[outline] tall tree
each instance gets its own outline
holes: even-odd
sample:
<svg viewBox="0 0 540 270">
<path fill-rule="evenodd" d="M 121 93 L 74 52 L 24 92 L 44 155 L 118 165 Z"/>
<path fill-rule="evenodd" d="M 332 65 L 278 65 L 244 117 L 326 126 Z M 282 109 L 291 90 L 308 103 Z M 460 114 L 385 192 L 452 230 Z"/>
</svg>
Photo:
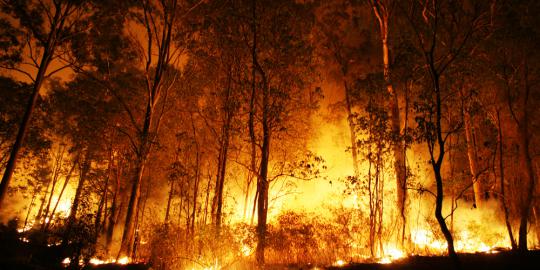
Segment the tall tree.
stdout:
<svg viewBox="0 0 540 270">
<path fill-rule="evenodd" d="M 50 71 L 49 67 L 52 61 L 64 53 L 58 47 L 66 44 L 74 34 L 80 31 L 80 23 L 84 17 L 85 1 L 56 1 L 45 3 L 41 1 L 2 1 L 1 9 L 19 24 L 18 43 L 23 44 L 30 56 L 21 64 L 17 63 L 11 58 L 6 62 L 1 63 L 1 68 L 16 71 L 27 77 L 32 83 L 32 93 L 28 102 L 14 143 L 0 184 L 0 206 L 1 208 L 9 186 L 16 164 L 19 153 L 24 141 L 32 115 L 38 99 L 40 90 L 45 79 L 67 67 L 63 66 Z M 8 35 L 15 38 L 13 27 L 8 21 L 4 21 L 2 30 L 12 34 Z M 34 70 L 29 72 L 28 67 Z"/>
<path fill-rule="evenodd" d="M 514 127 L 514 142 L 517 146 L 518 176 L 514 184 L 518 189 L 513 200 L 519 217 L 518 248 L 522 253 L 528 250 L 528 227 L 532 209 L 537 175 L 534 169 L 531 143 L 535 136 L 531 130 L 533 121 L 531 116 L 537 113 L 537 107 L 538 93 L 537 88 L 540 69 L 537 62 L 531 59 L 538 59 L 537 48 L 539 41 L 538 17 L 534 15 L 540 9 L 540 5 L 535 1 L 509 1 L 501 1 L 495 21 L 495 33 L 486 48 L 490 59 L 486 64 L 490 66 L 495 80 L 500 90 L 501 96 Z"/>
<path fill-rule="evenodd" d="M 253 38 L 251 42 L 252 62 L 254 86 L 251 99 L 255 106 L 261 109 L 259 111 L 249 110 L 253 117 L 250 123 L 251 127 L 251 138 L 255 137 L 260 156 L 259 165 L 256 172 L 257 178 L 257 237 L 256 258 L 259 265 L 264 265 L 264 251 L 266 246 L 267 220 L 269 205 L 268 197 L 271 179 L 271 142 L 282 134 L 293 132 L 305 116 L 305 112 L 313 108 L 314 99 L 309 99 L 316 95 L 309 87 L 308 76 L 312 70 L 313 63 L 311 59 L 312 47 L 308 39 L 314 20 L 311 3 L 292 3 L 288 1 L 252 1 L 251 17 L 253 22 L 251 26 Z M 295 73 L 294 79 L 290 76 Z"/>
<path fill-rule="evenodd" d="M 388 109 L 391 113 L 391 124 L 394 135 L 393 149 L 394 165 L 396 181 L 397 199 L 397 205 L 401 220 L 401 244 L 404 244 L 406 228 L 406 203 L 407 195 L 406 148 L 403 139 L 403 132 L 401 128 L 401 119 L 398 96 L 392 81 L 391 69 L 390 65 L 391 57 L 389 47 L 389 28 L 390 24 L 389 19 L 394 8 L 395 4 L 393 0 L 371 0 L 370 3 L 379 26 L 380 39 L 382 44 L 383 68 L 385 86 L 389 96 Z"/>
<path fill-rule="evenodd" d="M 135 163 L 135 175 L 132 182 L 119 256 L 131 256 L 133 248 L 136 219 L 139 208 L 141 189 L 141 184 L 147 161 L 159 130 L 161 118 L 163 111 L 159 106 L 160 100 L 167 96 L 167 93 L 176 80 L 175 70 L 170 68 L 178 61 L 180 51 L 174 47 L 174 40 L 178 23 L 178 10 L 179 6 L 177 0 L 163 1 L 154 1 L 147 0 L 139 2 L 133 18 L 146 30 L 143 36 L 145 41 L 134 41 L 139 45 L 138 56 L 143 65 L 142 75 L 146 94 L 144 115 L 140 124 L 132 117 L 132 124 L 136 131 L 136 137 L 131 139 L 136 158 Z M 156 54 L 158 59 L 153 59 Z"/>
<path fill-rule="evenodd" d="M 453 236 L 446 223 L 446 219 L 442 212 L 444 195 L 444 183 L 442 171 L 444 158 L 447 151 L 446 142 L 449 136 L 460 128 L 462 124 L 449 122 L 444 119 L 445 102 L 456 93 L 448 93 L 446 85 L 451 80 L 448 69 L 456 64 L 460 58 L 469 54 L 476 44 L 471 40 L 480 39 L 489 17 L 487 13 L 486 3 L 479 3 L 472 1 L 447 1 L 431 0 L 423 3 L 409 2 L 410 8 L 400 6 L 415 36 L 417 50 L 423 55 L 423 61 L 421 65 L 424 69 L 427 82 L 424 93 L 421 97 L 422 101 L 416 107 L 420 115 L 416 117 L 420 140 L 426 143 L 429 153 L 429 159 L 434 175 L 436 186 L 435 217 L 446 240 L 448 255 L 459 269 L 460 262 L 455 250 Z"/>
</svg>

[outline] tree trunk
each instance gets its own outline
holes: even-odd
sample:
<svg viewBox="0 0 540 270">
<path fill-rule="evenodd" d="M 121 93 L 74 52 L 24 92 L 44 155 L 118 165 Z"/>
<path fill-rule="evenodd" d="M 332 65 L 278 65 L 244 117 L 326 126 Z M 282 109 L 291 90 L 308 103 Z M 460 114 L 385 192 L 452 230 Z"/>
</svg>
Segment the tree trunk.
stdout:
<svg viewBox="0 0 540 270">
<path fill-rule="evenodd" d="M 484 193 L 480 177 L 478 159 L 476 147 L 476 141 L 474 135 L 472 124 L 472 118 L 469 111 L 462 104 L 462 111 L 464 122 L 466 143 L 467 145 L 467 153 L 469 164 L 470 171 L 472 178 L 474 198 L 474 208 L 482 208 Z M 462 94 L 462 99 L 465 98 Z"/>
<path fill-rule="evenodd" d="M 442 125 L 441 121 L 442 117 L 442 104 L 440 84 L 439 79 L 439 75 L 435 67 L 434 59 L 430 57 L 428 62 L 435 95 L 435 131 L 436 139 L 432 142 L 427 143 L 432 145 L 428 148 L 430 149 L 431 163 L 433 169 L 436 182 L 436 199 L 435 216 L 447 243 L 447 247 L 448 255 L 457 269 L 461 269 L 461 264 L 454 247 L 453 237 L 447 226 L 445 219 L 442 214 L 443 201 L 444 197 L 443 188 L 443 181 L 441 171 L 445 153 L 445 141 L 443 137 Z M 438 147 L 438 154 L 435 158 L 435 151 L 434 147 Z"/>
<path fill-rule="evenodd" d="M 25 219 L 23 229 L 24 230 L 26 231 L 28 229 L 26 229 L 28 224 L 28 220 L 32 209 L 33 209 L 34 204 L 38 194 L 38 189 L 35 189 L 33 193 L 31 201 L 28 207 L 28 210 Z"/>
<path fill-rule="evenodd" d="M 110 251 L 112 243 L 114 231 L 117 222 L 118 212 L 118 195 L 120 191 L 120 178 L 122 174 L 123 164 L 121 158 L 117 163 L 116 173 L 115 180 L 115 187 L 111 203 L 111 207 L 108 224 L 106 235 L 106 251 L 110 256 Z"/>
<path fill-rule="evenodd" d="M 350 90 L 346 78 L 344 78 L 343 84 L 344 82 L 345 97 L 347 113 L 348 124 L 350 133 L 351 147 L 353 166 L 354 176 L 359 177 L 358 159 L 357 138 L 355 127 L 353 119 L 352 107 L 352 103 L 350 95 Z"/>
<path fill-rule="evenodd" d="M 104 207 L 106 209 L 107 205 L 107 200 L 109 183 L 111 175 L 112 167 L 114 160 L 112 141 L 111 139 L 111 142 L 107 167 L 107 172 L 102 194 L 101 194 L 95 221 L 95 232 L 97 236 L 100 232 L 102 228 L 102 220 L 101 218 L 104 213 L 105 212 L 105 216 L 106 214 L 106 210 L 104 211 Z M 103 221 L 106 221 L 105 217 L 104 215 Z"/>
<path fill-rule="evenodd" d="M 201 153 L 200 152 L 199 145 L 197 142 L 196 165 L 196 173 L 194 186 L 193 195 L 192 209 L 191 226 L 191 232 L 193 236 L 195 232 L 195 224 L 197 213 L 196 215 L 198 194 L 200 179 L 200 171 L 201 163 L 200 165 L 201 156 L 200 158 Z"/>
<path fill-rule="evenodd" d="M 166 226 L 169 222 L 170 212 L 170 208 L 172 200 L 174 187 L 174 180 L 170 180 L 170 188 L 168 196 L 167 204 L 166 209 L 164 222 Z"/>
<path fill-rule="evenodd" d="M 263 266 L 265 262 L 264 253 L 266 242 L 267 215 L 268 211 L 268 191 L 269 187 L 268 178 L 268 167 L 270 151 L 270 143 L 271 133 L 269 123 L 269 86 L 265 72 L 259 64 L 255 54 L 254 63 L 262 79 L 263 83 L 262 118 L 262 135 L 263 139 L 261 151 L 260 171 L 258 181 L 258 204 L 257 235 L 258 241 L 256 249 L 256 259 L 259 266 Z"/>
<path fill-rule="evenodd" d="M 371 3 L 374 13 L 378 20 L 381 38 L 383 59 L 383 70 L 386 89 L 389 96 L 389 101 L 388 106 L 391 113 L 391 122 L 392 132 L 395 136 L 395 140 L 393 143 L 392 151 L 394 156 L 394 167 L 396 180 L 397 200 L 396 205 L 397 205 L 401 220 L 401 242 L 402 246 L 405 238 L 406 224 L 406 207 L 405 209 L 406 199 L 407 178 L 406 171 L 406 150 L 402 138 L 400 113 L 397 93 L 394 90 L 391 78 L 390 60 L 388 42 L 388 30 L 389 2 L 385 5 L 378 0 L 372 0 Z"/>
<path fill-rule="evenodd" d="M 51 207 L 52 200 L 58 180 L 62 166 L 62 162 L 64 153 L 64 146 L 62 146 L 61 151 L 60 149 L 55 159 L 55 163 L 53 171 L 52 182 L 51 190 L 50 193 L 46 207 L 45 206 L 44 218 L 41 229 L 44 230 L 52 220 L 53 216 L 49 218 L 50 205 Z"/>
<path fill-rule="evenodd" d="M 73 224 L 75 223 L 79 206 L 80 204 L 84 186 L 86 179 L 88 173 L 90 168 L 90 155 L 86 149 L 86 153 L 83 161 L 80 165 L 80 173 L 79 180 L 75 195 L 73 201 L 69 217 L 68 218 L 65 232 L 63 242 L 62 240 L 63 245 L 67 245 L 68 241 L 71 236 Z"/>
<path fill-rule="evenodd" d="M 268 206 L 268 178 L 267 180 L 270 145 L 270 133 L 267 121 L 263 115 L 263 141 L 260 170 L 260 177 L 258 183 L 259 195 L 258 200 L 258 204 L 257 235 L 258 241 L 256 251 L 256 257 L 258 265 L 264 265 L 265 260 L 264 257 L 264 251 L 266 244 L 266 229 Z M 263 113 L 264 116 L 267 113 Z"/>
<path fill-rule="evenodd" d="M 73 163 L 66 177 L 66 178 L 56 202 L 49 216 L 49 221 L 50 219 L 51 221 L 55 214 L 60 201 L 63 195 L 71 177 L 78 162 L 78 155 L 73 162 Z M 47 229 L 50 224 L 51 223 L 48 223 L 45 229 Z"/>
<path fill-rule="evenodd" d="M 141 184 L 145 167 L 145 161 L 141 157 L 137 159 L 136 170 L 136 174 L 134 179 L 132 183 L 126 216 L 123 235 L 122 236 L 121 246 L 119 251 L 118 258 L 131 255 L 134 241 L 135 226 L 138 210 L 139 201 L 140 197 L 140 192 Z"/>
<path fill-rule="evenodd" d="M 144 121 L 142 127 L 137 128 L 137 134 L 139 138 L 139 142 L 135 150 L 137 156 L 135 170 L 135 178 L 132 184 L 121 245 L 118 257 L 129 256 L 132 252 L 137 214 L 139 204 L 140 190 L 146 163 L 151 151 L 154 140 L 157 137 L 159 129 L 159 116 L 156 121 L 158 123 L 154 125 L 155 109 L 159 101 L 164 89 L 164 77 L 172 58 L 170 47 L 176 19 L 177 0 L 170 1 L 172 2 L 164 1 L 160 2 L 162 10 L 162 26 L 159 30 L 151 27 L 154 21 L 150 22 L 149 17 L 153 17 L 153 10 L 147 5 L 142 6 L 144 17 L 144 23 L 147 31 L 146 34 L 147 41 L 150 47 L 156 42 L 159 44 L 157 58 L 155 67 L 152 67 L 152 52 L 151 48 L 147 50 L 148 55 L 143 56 L 147 61 L 145 64 L 145 72 L 144 76 L 146 84 L 147 96 L 144 117 Z"/>
<path fill-rule="evenodd" d="M 226 115 L 224 123 L 222 127 L 222 134 L 220 146 L 220 157 L 218 169 L 215 195 L 217 199 L 216 218 L 215 223 L 218 234 L 220 229 L 222 220 L 223 192 L 225 179 L 229 145 L 230 141 L 230 134 L 231 122 L 233 117 L 234 109 L 231 105 L 232 105 L 230 100 L 231 96 L 231 85 L 232 75 L 229 71 L 228 78 L 228 83 L 224 105 L 224 110 Z"/>
<path fill-rule="evenodd" d="M 432 163 L 435 175 L 437 189 L 436 196 L 436 201 L 435 216 L 447 243 L 447 249 L 449 257 L 452 259 L 458 269 L 460 268 L 460 264 L 459 259 L 455 251 L 453 239 L 452 235 L 447 226 L 444 218 L 442 214 L 443 198 L 444 197 L 443 192 L 443 186 L 442 182 L 443 182 L 440 169 L 441 169 L 440 165 Z"/>
<path fill-rule="evenodd" d="M 500 113 L 497 109 L 497 120 L 498 138 L 499 162 L 500 182 L 501 204 L 502 208 L 503 208 L 505 223 L 507 230 L 512 249 L 513 250 L 517 250 L 517 246 L 510 221 L 509 214 L 509 210 L 506 201 L 505 183 L 503 151 L 503 136 L 500 119 Z"/>
<path fill-rule="evenodd" d="M 208 178 L 206 192 L 205 201 L 205 205 L 204 209 L 205 209 L 203 221 L 203 224 L 207 224 L 208 209 L 209 205 L 210 189 L 211 185 L 212 177 L 210 173 L 208 173 Z"/>
<path fill-rule="evenodd" d="M 529 142 L 527 121 L 527 117 L 524 115 L 519 130 L 519 149 L 520 163 L 523 168 L 521 174 L 522 174 L 523 188 L 523 194 L 521 198 L 519 236 L 518 245 L 520 252 L 526 252 L 528 249 L 527 244 L 528 222 L 531 210 L 535 180 L 534 177 L 534 172 L 532 163 L 532 159 L 529 152 Z"/>
</svg>

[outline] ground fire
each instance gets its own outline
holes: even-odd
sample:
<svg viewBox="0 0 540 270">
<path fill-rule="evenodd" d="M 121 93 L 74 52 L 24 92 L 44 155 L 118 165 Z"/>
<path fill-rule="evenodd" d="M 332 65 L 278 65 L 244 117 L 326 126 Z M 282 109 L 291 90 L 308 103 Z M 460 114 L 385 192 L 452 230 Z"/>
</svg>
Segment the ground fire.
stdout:
<svg viewBox="0 0 540 270">
<path fill-rule="evenodd" d="M 115 269 L 200 270 L 239 269 L 537 269 L 540 262 L 540 123 L 537 117 L 540 113 L 540 2 L 531 0 L 129 0 L 1 0 L 0 9 L 0 269 Z"/>
</svg>

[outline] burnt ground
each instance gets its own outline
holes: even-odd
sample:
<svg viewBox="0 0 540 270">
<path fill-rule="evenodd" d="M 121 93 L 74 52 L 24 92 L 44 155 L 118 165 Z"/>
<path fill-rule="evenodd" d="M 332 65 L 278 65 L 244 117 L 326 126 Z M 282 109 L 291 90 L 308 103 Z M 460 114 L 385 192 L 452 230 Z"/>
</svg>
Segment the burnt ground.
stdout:
<svg viewBox="0 0 540 270">
<path fill-rule="evenodd" d="M 535 251 L 531 251 L 524 255 L 506 251 L 494 254 L 460 254 L 460 260 L 462 265 L 461 270 L 540 270 L 540 250 Z M 303 270 L 323 269 L 332 270 L 456 270 L 449 258 L 441 256 L 413 256 L 388 264 L 366 263 L 349 264 L 349 265 L 338 267 L 288 266 L 269 265 L 267 269 L 278 270 L 286 269 Z M 30 270 L 67 269 L 57 264 L 55 265 L 49 265 L 36 262 L 23 262 L 19 260 L 10 260 L 3 257 L 0 261 L 0 269 L 5 270 Z M 108 264 L 110 265 L 88 266 L 83 268 L 83 270 L 143 270 L 150 268 L 146 265 L 141 264 L 123 265 Z"/>
<path fill-rule="evenodd" d="M 540 250 L 530 251 L 526 254 L 520 254 L 509 251 L 504 251 L 493 254 L 482 253 L 470 254 L 460 254 L 461 270 L 540 270 Z M 328 267 L 327 270 L 456 270 L 455 266 L 448 257 L 438 256 L 413 256 L 388 264 L 352 264 L 341 267 Z"/>
</svg>

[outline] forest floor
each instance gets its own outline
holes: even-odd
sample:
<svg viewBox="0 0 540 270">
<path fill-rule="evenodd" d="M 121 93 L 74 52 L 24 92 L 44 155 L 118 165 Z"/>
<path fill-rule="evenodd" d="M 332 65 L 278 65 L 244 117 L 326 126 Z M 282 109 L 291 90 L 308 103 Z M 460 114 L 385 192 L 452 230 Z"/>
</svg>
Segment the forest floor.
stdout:
<svg viewBox="0 0 540 270">
<path fill-rule="evenodd" d="M 503 251 L 496 253 L 459 254 L 461 265 L 461 270 L 536 270 L 540 269 L 540 250 L 535 250 L 524 254 L 520 254 L 509 251 Z M 328 267 L 327 270 L 452 270 L 456 269 L 453 263 L 448 257 L 442 256 L 413 256 L 388 264 L 372 264 L 365 263 L 351 264 L 340 267 Z"/>
</svg>

